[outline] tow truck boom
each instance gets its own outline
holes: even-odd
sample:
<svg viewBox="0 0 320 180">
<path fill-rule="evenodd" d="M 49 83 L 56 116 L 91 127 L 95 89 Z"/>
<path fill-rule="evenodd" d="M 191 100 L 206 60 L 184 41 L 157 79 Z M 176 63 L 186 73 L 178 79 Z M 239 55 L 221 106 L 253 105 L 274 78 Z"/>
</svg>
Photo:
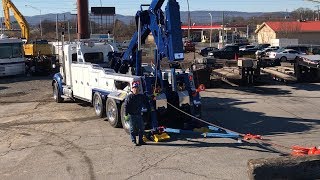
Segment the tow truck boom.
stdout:
<svg viewBox="0 0 320 180">
<path fill-rule="evenodd" d="M 160 9 L 165 0 L 153 0 L 151 4 L 149 5 L 149 9 L 144 11 L 142 10 L 142 6 L 148 6 L 146 5 L 141 5 L 141 11 L 138 11 L 136 15 L 136 21 L 141 21 L 141 41 L 144 42 L 147 37 L 151 32 L 155 40 L 160 58 L 161 59 L 164 57 L 168 57 L 169 61 L 176 61 L 183 60 L 183 49 L 182 36 L 180 16 L 179 5 L 175 0 L 169 0 L 166 9 L 166 23 L 165 21 L 163 11 Z M 133 37 L 130 43 L 128 48 L 123 57 L 123 60 L 130 60 L 130 55 L 136 50 L 138 43 L 138 32 L 136 32 Z"/>
<path fill-rule="evenodd" d="M 179 5 L 175 0 L 169 0 L 166 7 L 165 12 L 166 17 L 164 17 L 164 14 L 160 7 L 164 4 L 164 0 L 153 0 L 150 5 L 141 5 L 141 10 L 136 13 L 136 24 L 138 25 L 140 20 L 140 30 L 137 26 L 137 31 L 133 36 L 128 47 L 123 56 L 121 63 L 126 62 L 131 64 L 136 67 L 136 75 L 141 75 L 141 71 L 139 70 L 141 65 L 141 57 L 139 57 L 138 49 L 137 49 L 139 42 L 139 36 L 141 37 L 141 42 L 144 43 L 148 35 L 152 32 L 157 48 L 157 56 L 156 60 L 158 61 L 163 58 L 167 57 L 170 64 L 176 61 L 180 61 L 184 59 L 183 50 L 182 36 L 180 16 Z M 148 10 L 143 10 L 143 6 L 149 6 Z M 141 33 L 139 35 L 139 30 Z"/>
<path fill-rule="evenodd" d="M 144 92 L 150 99 L 152 109 L 158 110 L 160 111 L 152 111 L 151 120 L 153 122 L 163 122 L 158 124 L 166 125 L 170 123 L 190 124 L 191 124 L 192 118 L 184 116 L 174 117 L 177 112 L 170 107 L 167 110 L 167 103 L 163 103 L 163 107 L 160 106 L 160 101 L 167 102 L 195 116 L 200 117 L 201 115 L 201 107 L 200 96 L 195 87 L 192 72 L 186 72 L 180 68 L 180 62 L 184 60 L 184 54 L 182 38 L 180 11 L 179 3 L 175 0 L 167 0 L 167 4 L 164 12 L 161 8 L 165 0 L 152 0 L 151 4 L 142 4 L 137 12 L 135 17 L 136 21 L 137 29 L 132 38 L 127 49 L 121 58 L 113 59 L 113 62 L 111 66 L 115 71 L 125 74 L 134 74 L 137 76 L 141 76 L 144 81 Z M 148 73 L 142 72 L 144 66 L 142 66 L 142 52 L 140 48 L 140 44 L 145 42 L 146 38 L 151 34 L 153 36 L 156 46 L 155 51 L 153 73 Z M 170 69 L 161 69 L 159 61 L 166 59 L 169 65 Z M 176 119 L 169 122 L 164 116 L 157 116 L 158 113 L 163 114 L 172 115 L 171 119 Z M 144 11 L 143 7 L 148 7 L 148 9 Z"/>
</svg>

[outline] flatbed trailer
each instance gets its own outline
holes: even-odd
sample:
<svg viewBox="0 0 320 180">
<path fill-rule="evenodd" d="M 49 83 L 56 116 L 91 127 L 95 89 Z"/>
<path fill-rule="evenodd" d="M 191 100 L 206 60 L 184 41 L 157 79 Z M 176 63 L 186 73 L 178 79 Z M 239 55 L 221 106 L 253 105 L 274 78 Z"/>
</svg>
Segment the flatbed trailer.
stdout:
<svg viewBox="0 0 320 180">
<path fill-rule="evenodd" d="M 256 60 L 248 58 L 240 58 L 240 59 L 232 61 L 227 61 L 225 62 L 223 67 L 215 69 L 212 70 L 212 75 L 216 78 L 221 78 L 221 80 L 230 84 L 234 86 L 243 85 L 251 85 L 255 84 L 257 80 L 260 75 L 260 69 L 258 65 Z"/>
<path fill-rule="evenodd" d="M 271 75 L 273 79 L 284 82 L 289 83 L 293 83 L 297 81 L 297 78 L 295 77 L 294 68 L 292 67 L 274 66 L 276 67 L 269 67 L 263 68 L 260 70 L 264 73 Z"/>
<path fill-rule="evenodd" d="M 297 81 L 302 82 L 319 82 L 320 80 L 320 55 L 299 55 L 295 60 L 294 68 L 295 72 L 295 75 L 297 79 Z"/>
<path fill-rule="evenodd" d="M 299 55 L 292 64 L 291 66 L 284 66 L 286 65 L 271 67 L 266 67 L 261 69 L 262 72 L 270 75 L 274 78 L 273 79 L 287 83 L 304 82 L 319 82 L 320 80 L 320 55 Z"/>
</svg>

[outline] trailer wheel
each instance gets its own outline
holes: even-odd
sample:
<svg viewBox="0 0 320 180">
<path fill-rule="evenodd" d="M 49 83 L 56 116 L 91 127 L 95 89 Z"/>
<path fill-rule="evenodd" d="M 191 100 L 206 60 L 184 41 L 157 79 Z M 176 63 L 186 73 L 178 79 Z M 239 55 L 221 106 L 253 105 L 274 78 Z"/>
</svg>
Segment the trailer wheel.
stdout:
<svg viewBox="0 0 320 180">
<path fill-rule="evenodd" d="M 101 118 L 105 117 L 105 104 L 100 94 L 101 93 L 96 92 L 93 97 L 93 105 L 96 115 Z"/>
<path fill-rule="evenodd" d="M 59 103 L 63 102 L 63 97 L 62 99 L 61 95 L 59 91 L 59 87 L 57 82 L 56 81 L 53 85 L 53 97 L 56 102 Z"/>
<path fill-rule="evenodd" d="M 117 105 L 114 99 L 110 98 L 108 98 L 106 104 L 106 112 L 107 118 L 111 126 L 116 128 L 121 127 L 121 121 L 119 117 L 119 110 Z"/>
<path fill-rule="evenodd" d="M 122 126 L 125 131 L 125 132 L 129 134 L 130 130 L 130 124 L 129 122 L 124 120 L 125 112 L 125 110 L 124 103 L 122 103 L 120 112 L 121 118 L 121 120 Z"/>
</svg>

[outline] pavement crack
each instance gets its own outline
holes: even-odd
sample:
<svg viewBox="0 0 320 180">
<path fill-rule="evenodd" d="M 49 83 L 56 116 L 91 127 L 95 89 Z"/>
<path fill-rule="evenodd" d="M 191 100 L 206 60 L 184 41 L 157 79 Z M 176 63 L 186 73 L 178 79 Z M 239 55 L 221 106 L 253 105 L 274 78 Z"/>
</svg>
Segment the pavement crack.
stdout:
<svg viewBox="0 0 320 180">
<path fill-rule="evenodd" d="M 143 166 L 139 172 L 135 174 L 130 176 L 127 178 L 125 179 L 127 180 L 137 176 L 150 169 L 158 166 L 158 164 L 168 159 L 169 158 L 174 156 L 178 154 L 179 153 L 179 149 L 181 149 L 181 146 L 180 148 L 176 148 L 178 149 L 176 150 L 172 153 L 171 153 L 163 158 L 159 160 L 153 164 L 149 164 L 149 166 L 145 167 L 147 166 Z"/>
<path fill-rule="evenodd" d="M 173 170 L 180 171 L 186 174 L 191 174 L 196 176 L 203 177 L 209 179 L 209 177 L 201 174 L 196 174 L 198 173 L 191 172 L 184 170 L 183 170 L 179 168 L 157 168 L 160 169 L 169 170 Z"/>
</svg>

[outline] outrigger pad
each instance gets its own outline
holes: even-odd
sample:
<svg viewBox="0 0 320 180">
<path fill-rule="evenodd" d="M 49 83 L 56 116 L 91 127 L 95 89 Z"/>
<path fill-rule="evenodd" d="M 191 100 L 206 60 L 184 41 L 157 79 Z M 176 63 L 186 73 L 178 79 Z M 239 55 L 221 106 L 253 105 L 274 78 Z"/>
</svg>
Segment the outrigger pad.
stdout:
<svg viewBox="0 0 320 180">
<path fill-rule="evenodd" d="M 164 133 L 158 134 L 156 134 L 152 135 L 152 138 L 154 142 L 165 141 L 170 139 L 170 136 L 166 133 L 162 132 Z"/>
<path fill-rule="evenodd" d="M 151 141 L 156 142 L 169 140 L 170 138 L 170 136 L 166 133 L 165 132 L 159 133 L 153 133 L 150 131 L 146 131 L 144 136 L 143 137 L 144 142 Z"/>
</svg>

